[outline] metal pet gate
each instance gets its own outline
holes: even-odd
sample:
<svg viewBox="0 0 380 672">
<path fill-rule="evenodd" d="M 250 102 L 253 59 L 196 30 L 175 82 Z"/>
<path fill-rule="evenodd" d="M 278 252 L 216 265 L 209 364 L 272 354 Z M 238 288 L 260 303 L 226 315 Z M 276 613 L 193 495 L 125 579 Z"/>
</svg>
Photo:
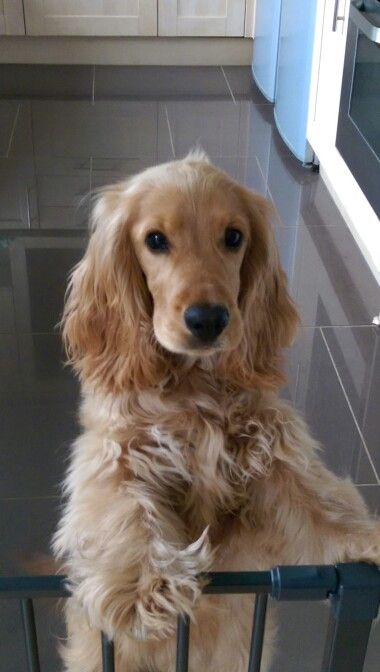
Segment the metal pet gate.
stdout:
<svg viewBox="0 0 380 672">
<path fill-rule="evenodd" d="M 269 571 L 247 572 L 226 572 L 210 573 L 206 575 L 207 583 L 203 592 L 210 594 L 256 594 L 256 600 L 251 639 L 248 672 L 260 672 L 268 596 L 280 601 L 330 601 L 330 616 L 321 672 L 362 672 L 372 623 L 378 614 L 380 603 L 380 568 L 365 563 L 317 566 L 280 566 Z M 40 666 L 33 600 L 42 597 L 70 597 L 64 576 L 18 577 L 0 578 L 0 598 L 16 598 L 20 601 L 28 667 L 28 672 L 40 672 Z M 188 617 L 179 615 L 177 630 L 176 672 L 188 672 L 190 623 Z M 113 643 L 102 633 L 102 654 L 103 672 L 115 672 Z"/>
</svg>

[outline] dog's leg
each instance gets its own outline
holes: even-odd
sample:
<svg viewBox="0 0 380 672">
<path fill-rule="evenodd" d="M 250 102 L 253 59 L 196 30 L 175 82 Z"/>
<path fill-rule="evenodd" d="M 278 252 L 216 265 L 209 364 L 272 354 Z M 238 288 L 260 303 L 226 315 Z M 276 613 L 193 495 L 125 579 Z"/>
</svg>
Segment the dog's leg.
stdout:
<svg viewBox="0 0 380 672">
<path fill-rule="evenodd" d="M 67 637 L 59 646 L 59 650 L 64 667 L 64 672 L 102 672 L 101 634 L 99 630 L 90 627 L 85 613 L 82 607 L 75 598 L 65 600 L 64 609 L 67 628 Z M 156 669 L 166 672 L 174 668 L 175 652 L 175 639 L 171 642 L 165 640 L 165 644 L 161 647 L 158 641 L 140 642 L 131 639 L 127 636 L 116 636 L 114 643 L 115 651 L 115 666 L 116 672 L 152 672 L 152 660 L 159 649 L 162 666 Z"/>
<path fill-rule="evenodd" d="M 71 491 L 69 501 L 55 540 L 55 549 L 58 555 L 68 558 L 69 575 L 75 597 L 82 606 L 91 626 L 103 630 L 112 638 L 117 632 L 127 633 L 137 639 L 167 636 L 175 630 L 177 612 L 190 613 L 201 591 L 197 575 L 209 567 L 210 555 L 206 533 L 192 543 L 187 537 L 184 525 L 172 506 L 176 486 L 168 466 L 150 464 L 143 447 L 136 452 L 135 463 L 127 459 L 127 466 L 114 446 L 109 447 L 109 455 L 101 461 L 103 438 L 85 434 L 77 444 L 73 467 L 67 481 Z M 185 488 L 182 480 L 177 488 Z M 174 478 L 181 479 L 181 473 Z"/>
<path fill-rule="evenodd" d="M 101 662 L 101 644 L 100 631 L 90 628 L 82 608 L 77 602 L 74 597 L 65 601 L 64 609 L 67 628 L 67 636 L 65 641 L 60 644 L 59 648 L 61 657 L 63 661 L 65 672 L 101 672 L 102 667 Z"/>
<path fill-rule="evenodd" d="M 252 516 L 257 522 L 257 535 L 256 543 L 264 549 L 270 549 L 274 561 L 281 563 L 330 563 L 361 560 L 380 564 L 380 522 L 371 517 L 361 496 L 350 480 L 338 478 L 325 468 L 315 454 L 317 446 L 308 433 L 303 423 L 291 410 L 288 409 L 277 417 L 272 426 L 276 429 L 273 444 L 273 461 L 267 477 L 257 480 L 252 489 L 253 495 L 250 504 Z"/>
</svg>

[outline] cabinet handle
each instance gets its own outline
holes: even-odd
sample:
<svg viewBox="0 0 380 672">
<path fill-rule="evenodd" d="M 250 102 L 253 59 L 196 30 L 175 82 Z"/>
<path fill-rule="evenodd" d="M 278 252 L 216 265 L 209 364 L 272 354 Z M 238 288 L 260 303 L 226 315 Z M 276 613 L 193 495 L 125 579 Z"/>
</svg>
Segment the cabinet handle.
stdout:
<svg viewBox="0 0 380 672">
<path fill-rule="evenodd" d="M 340 0 L 335 0 L 334 10 L 333 19 L 332 31 L 335 32 L 337 31 L 338 22 L 340 21 L 344 21 L 345 17 L 344 15 L 338 15 Z"/>
</svg>

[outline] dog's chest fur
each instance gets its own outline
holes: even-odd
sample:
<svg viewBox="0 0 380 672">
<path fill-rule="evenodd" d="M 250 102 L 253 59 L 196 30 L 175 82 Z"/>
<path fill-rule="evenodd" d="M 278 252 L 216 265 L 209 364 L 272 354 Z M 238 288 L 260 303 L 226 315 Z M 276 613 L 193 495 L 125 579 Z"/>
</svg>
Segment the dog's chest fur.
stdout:
<svg viewBox="0 0 380 672">
<path fill-rule="evenodd" d="M 85 426 L 95 422 L 98 428 L 101 414 L 101 423 L 107 436 L 121 446 L 123 478 L 144 481 L 152 492 L 158 497 L 170 498 L 171 506 L 179 513 L 191 532 L 196 532 L 208 525 L 215 529 L 228 517 L 242 512 L 252 487 L 252 475 L 260 478 L 267 474 L 271 464 L 273 437 L 268 434 L 260 407 L 262 403 L 256 394 L 221 394 L 219 390 L 213 389 L 203 393 L 162 396 L 157 393 L 144 393 L 126 397 L 110 404 L 102 402 L 95 417 L 93 404 L 83 407 L 82 419 Z"/>
</svg>

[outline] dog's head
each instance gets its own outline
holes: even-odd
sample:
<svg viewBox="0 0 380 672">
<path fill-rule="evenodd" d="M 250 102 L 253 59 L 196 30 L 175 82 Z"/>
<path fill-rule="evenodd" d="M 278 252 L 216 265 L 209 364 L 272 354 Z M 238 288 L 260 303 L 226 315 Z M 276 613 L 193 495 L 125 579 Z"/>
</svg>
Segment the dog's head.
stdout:
<svg viewBox="0 0 380 672">
<path fill-rule="evenodd" d="M 281 381 L 278 358 L 280 349 L 291 341 L 297 321 L 297 314 L 290 298 L 269 221 L 270 207 L 264 199 L 241 186 L 215 167 L 201 154 L 192 154 L 182 160 L 151 168 L 123 183 L 103 189 L 94 208 L 91 237 L 84 257 L 72 274 L 63 319 L 63 332 L 70 359 L 82 378 L 115 393 L 130 389 L 143 389 L 159 385 L 169 376 L 178 372 L 188 358 L 210 357 L 222 377 L 242 387 L 276 387 Z"/>
</svg>

